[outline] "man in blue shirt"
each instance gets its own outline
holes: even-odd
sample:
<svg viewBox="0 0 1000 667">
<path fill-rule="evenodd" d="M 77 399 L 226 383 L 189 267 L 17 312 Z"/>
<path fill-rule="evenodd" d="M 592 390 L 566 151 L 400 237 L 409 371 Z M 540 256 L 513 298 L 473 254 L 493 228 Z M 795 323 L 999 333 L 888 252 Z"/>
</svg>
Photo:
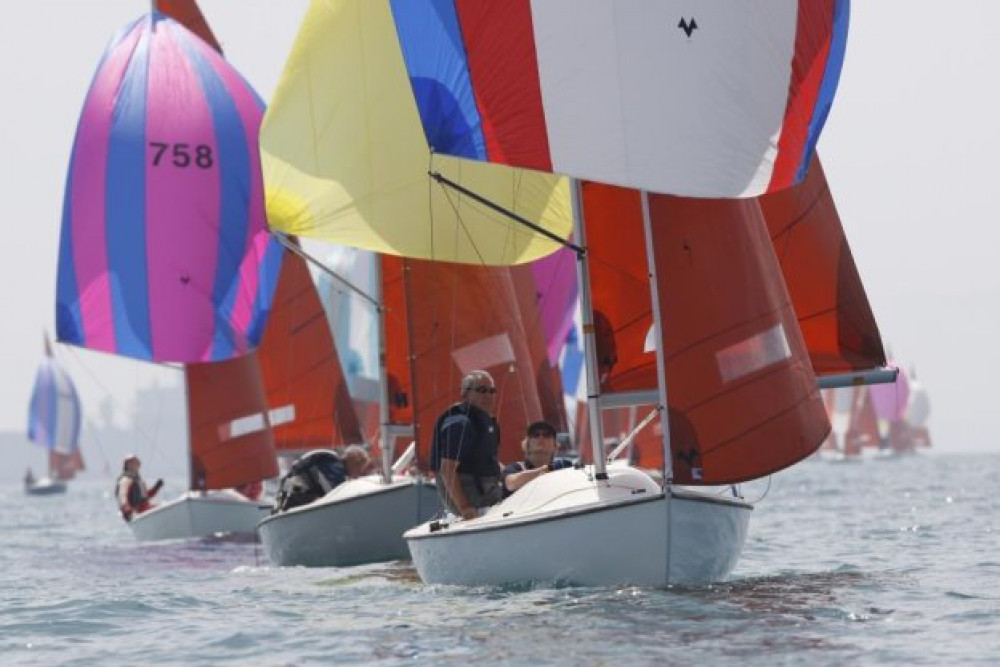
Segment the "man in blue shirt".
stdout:
<svg viewBox="0 0 1000 667">
<path fill-rule="evenodd" d="M 546 421 L 537 421 L 528 426 L 526 436 L 522 443 L 525 456 L 524 460 L 507 465 L 503 471 L 503 491 L 505 498 L 532 480 L 554 470 L 573 467 L 573 462 L 565 458 L 556 458 L 555 454 L 559 446 L 556 437 L 556 429 Z"/>
<path fill-rule="evenodd" d="M 498 503 L 502 498 L 500 468 L 498 457 L 500 438 L 499 426 L 494 416 L 497 390 L 489 373 L 481 369 L 466 374 L 461 383 L 461 401 L 449 407 L 436 421 L 432 438 L 431 464 L 437 475 L 437 488 L 443 504 L 453 513 L 466 519 L 477 517 L 480 509 Z"/>
</svg>

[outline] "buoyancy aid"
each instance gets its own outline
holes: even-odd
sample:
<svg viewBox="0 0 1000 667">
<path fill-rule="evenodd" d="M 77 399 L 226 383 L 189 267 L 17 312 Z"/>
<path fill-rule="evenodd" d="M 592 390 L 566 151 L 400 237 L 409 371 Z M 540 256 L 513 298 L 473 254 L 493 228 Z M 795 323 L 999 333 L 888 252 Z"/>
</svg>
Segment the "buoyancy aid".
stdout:
<svg viewBox="0 0 1000 667">
<path fill-rule="evenodd" d="M 119 501 L 123 500 L 119 495 L 121 491 L 121 484 L 123 479 L 128 479 L 129 483 L 125 498 L 124 499 L 129 507 L 136 509 L 147 500 L 143 485 L 139 477 L 134 474 L 124 472 L 119 475 L 116 481 L 114 495 Z"/>
<path fill-rule="evenodd" d="M 467 417 L 469 426 L 474 430 L 469 441 L 476 444 L 467 451 L 463 451 L 458 463 L 457 472 L 474 476 L 478 478 L 487 477 L 497 477 L 501 474 L 498 456 L 500 439 L 499 424 L 490 414 L 465 402 L 460 402 L 449 407 L 436 421 L 432 437 L 431 465 L 434 470 L 438 470 L 440 463 L 438 440 L 448 418 L 460 415 Z"/>
</svg>

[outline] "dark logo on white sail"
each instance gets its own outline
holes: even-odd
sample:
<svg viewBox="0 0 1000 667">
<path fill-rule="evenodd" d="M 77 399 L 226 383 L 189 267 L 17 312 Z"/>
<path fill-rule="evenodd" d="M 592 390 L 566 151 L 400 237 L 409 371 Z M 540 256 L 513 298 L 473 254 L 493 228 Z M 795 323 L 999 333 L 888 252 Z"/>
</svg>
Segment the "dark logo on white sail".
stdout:
<svg viewBox="0 0 1000 667">
<path fill-rule="evenodd" d="M 683 30 L 688 38 L 690 38 L 695 30 L 699 28 L 693 16 L 689 21 L 682 17 L 679 22 L 677 27 Z"/>
</svg>

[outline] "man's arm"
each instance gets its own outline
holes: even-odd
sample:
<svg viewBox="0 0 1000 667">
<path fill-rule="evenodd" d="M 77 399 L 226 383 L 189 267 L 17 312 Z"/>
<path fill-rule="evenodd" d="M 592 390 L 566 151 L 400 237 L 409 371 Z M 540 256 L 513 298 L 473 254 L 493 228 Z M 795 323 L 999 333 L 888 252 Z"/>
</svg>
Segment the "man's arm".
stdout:
<svg viewBox="0 0 1000 667">
<path fill-rule="evenodd" d="M 446 492 L 451 500 L 454 507 L 458 509 L 464 519 L 469 519 L 477 516 L 477 510 L 469 504 L 461 487 L 457 472 L 458 462 L 455 460 L 447 458 L 442 458 L 440 462 L 438 482 L 443 484 Z"/>
<path fill-rule="evenodd" d="M 504 478 L 504 484 L 509 491 L 514 492 L 529 482 L 547 472 L 547 468 L 543 466 L 540 467 L 508 474 Z"/>
</svg>

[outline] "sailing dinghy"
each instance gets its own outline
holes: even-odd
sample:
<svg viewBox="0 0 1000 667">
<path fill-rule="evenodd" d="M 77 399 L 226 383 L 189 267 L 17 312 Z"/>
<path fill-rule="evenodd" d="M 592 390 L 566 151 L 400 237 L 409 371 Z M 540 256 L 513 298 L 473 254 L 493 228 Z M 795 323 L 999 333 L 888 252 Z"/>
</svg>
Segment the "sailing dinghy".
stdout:
<svg viewBox="0 0 1000 667">
<path fill-rule="evenodd" d="M 813 453 L 829 430 L 807 349 L 757 200 L 687 199 L 652 192 L 708 198 L 755 197 L 801 182 L 836 88 L 846 35 L 847 2 L 723 3 L 690 16 L 679 3 L 490 3 L 342 0 L 312 4 L 268 116 L 261 139 L 270 224 L 277 229 L 410 258 L 485 266 L 530 262 L 558 249 L 575 227 L 587 368 L 592 464 L 544 475 L 474 520 L 433 520 L 405 533 L 420 578 L 431 583 L 496 584 L 559 580 L 593 585 L 693 583 L 725 579 L 738 561 L 752 507 L 739 497 L 719 495 L 703 488 L 765 476 Z M 600 410 L 640 399 L 660 413 L 659 475 L 605 460 Z M 640 300 L 650 323 L 611 340 L 595 340 L 595 311 L 607 307 L 599 290 Z M 442 365 L 412 376 L 414 395 L 445 385 Z M 623 292 L 613 273 L 596 276 L 598 266 L 632 270 L 642 279 Z M 446 335 L 461 325 L 441 319 L 444 355 L 460 349 Z M 316 118 L 324 119 L 320 135 L 302 131 Z M 429 447 L 430 432 L 417 432 L 418 449 Z M 555 173 L 593 181 L 573 183 Z"/>
<path fill-rule="evenodd" d="M 257 529 L 265 552 L 272 563 L 283 566 L 342 566 L 404 558 L 407 552 L 400 537 L 401 531 L 439 511 L 434 487 L 420 476 L 408 474 L 411 452 L 404 451 L 413 431 L 401 414 L 387 407 L 387 416 L 380 421 L 386 437 L 380 438 L 382 467 L 380 473 L 346 480 L 315 501 L 271 514 L 261 520 Z M 310 450 L 330 448 L 331 444 L 362 443 L 360 425 L 334 345 L 334 340 L 315 287 L 303 258 L 292 253 L 285 260 L 275 308 L 259 352 L 266 383 L 276 441 L 279 451 L 302 454 Z M 392 369 L 405 361 L 404 348 L 392 345 L 395 354 L 382 355 Z M 403 451 L 397 460 L 392 459 L 396 451 Z M 405 409 L 406 400 L 395 401 Z"/>
<path fill-rule="evenodd" d="M 263 385 L 253 352 L 265 326 L 281 265 L 281 246 L 267 235 L 257 141 L 264 103 L 214 48 L 165 13 L 154 11 L 121 30 L 110 42 L 94 77 L 79 122 L 68 173 L 62 230 L 57 298 L 57 331 L 62 342 L 154 363 L 180 363 L 184 369 L 189 412 L 191 462 L 189 491 L 135 518 L 129 525 L 138 539 L 198 537 L 219 532 L 252 534 L 265 508 L 254 498 L 229 490 L 276 476 L 277 468 Z M 185 11 L 186 18 L 201 17 L 194 2 L 169 2 L 164 9 Z M 202 19 L 203 35 L 214 43 Z"/>
<path fill-rule="evenodd" d="M 51 495 L 64 493 L 67 488 L 66 482 L 74 477 L 76 472 L 85 469 L 79 447 L 79 435 L 81 423 L 81 406 L 75 386 L 70 376 L 55 359 L 47 336 L 44 341 L 45 355 L 37 371 L 29 406 L 28 429 L 29 440 L 48 449 L 48 476 L 36 479 L 31 477 L 25 479 L 25 492 L 30 495 Z"/>
<path fill-rule="evenodd" d="M 577 186 L 576 242 L 580 247 L 580 283 L 586 347 L 593 465 L 542 476 L 476 520 L 427 523 L 405 534 L 422 580 L 433 583 L 492 584 L 556 580 L 590 585 L 700 583 L 728 577 L 745 542 L 751 506 L 740 498 L 715 495 L 697 488 L 754 479 L 796 463 L 817 448 L 829 429 L 801 332 L 757 201 L 707 198 L 758 196 L 794 185 L 802 179 L 836 86 L 846 28 L 846 3 L 776 3 L 765 7 L 726 3 L 684 15 L 681 3 L 633 4 L 504 3 L 499 4 L 392 2 L 392 16 L 431 153 L 556 172 L 591 180 Z M 631 402 L 657 404 L 661 419 L 662 483 L 643 471 L 620 464 L 605 465 L 600 409 Z M 652 312 L 651 326 L 614 317 L 618 298 Z M 635 283 L 623 282 L 622 274 L 631 269 Z M 652 192 L 702 197 L 692 200 Z"/>
</svg>

